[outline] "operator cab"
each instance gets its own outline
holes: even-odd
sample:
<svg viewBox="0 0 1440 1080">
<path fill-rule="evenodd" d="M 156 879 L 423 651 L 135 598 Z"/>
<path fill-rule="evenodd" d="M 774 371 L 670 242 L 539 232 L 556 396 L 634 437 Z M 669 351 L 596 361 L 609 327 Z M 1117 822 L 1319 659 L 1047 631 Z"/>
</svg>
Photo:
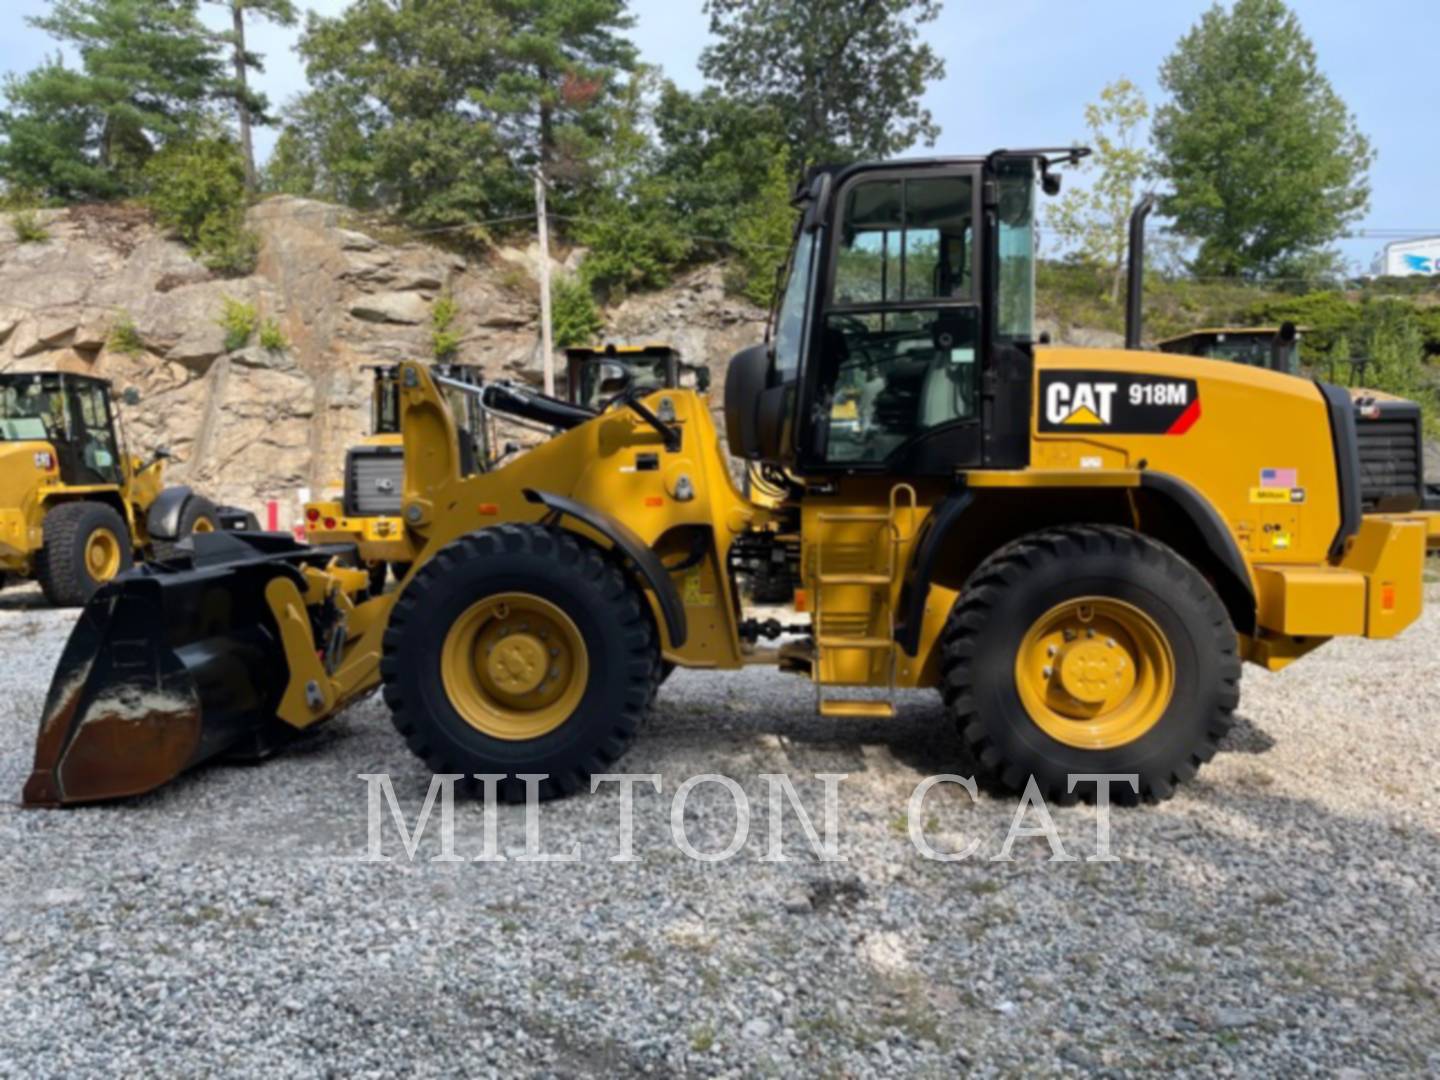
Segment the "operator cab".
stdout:
<svg viewBox="0 0 1440 1080">
<path fill-rule="evenodd" d="M 1227 328 L 1200 329 L 1161 341 L 1156 346 L 1164 353 L 1216 359 L 1293 375 L 1300 375 L 1299 350 L 1300 331 L 1292 322 L 1276 327 Z"/>
<path fill-rule="evenodd" d="M 816 169 L 796 196 L 802 213 L 765 344 L 740 353 L 732 363 L 726 389 L 727 430 L 732 451 L 749 460 L 779 465 L 799 475 L 860 474 L 946 475 L 965 467 L 1017 468 L 1027 465 L 1034 336 L 1036 188 L 1059 190 L 1052 166 L 1082 158 L 1088 150 L 998 152 L 987 157 Z"/>
<path fill-rule="evenodd" d="M 53 372 L 49 373 L 0 375 L 0 441 L 28 441 L 47 442 L 54 448 L 61 480 L 70 486 L 117 485 L 122 482 L 121 452 L 110 401 L 109 382 L 86 376 Z"/>
</svg>

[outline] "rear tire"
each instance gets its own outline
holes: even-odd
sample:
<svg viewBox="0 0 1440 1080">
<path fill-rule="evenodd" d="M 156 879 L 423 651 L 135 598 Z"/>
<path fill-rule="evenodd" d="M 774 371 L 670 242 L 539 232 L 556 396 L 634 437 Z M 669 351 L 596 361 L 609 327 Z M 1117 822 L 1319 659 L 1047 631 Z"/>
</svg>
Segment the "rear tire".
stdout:
<svg viewBox="0 0 1440 1080">
<path fill-rule="evenodd" d="M 657 646 L 645 600 L 599 548 L 563 530 L 534 525 L 504 525 L 475 532 L 448 545 L 418 570 L 396 601 L 384 639 L 381 672 L 393 722 L 411 750 L 436 773 L 506 775 L 497 790 L 504 801 L 523 801 L 526 787 L 516 774 L 547 774 L 539 789 L 542 799 L 567 795 L 587 787 L 590 775 L 604 771 L 624 754 L 648 705 L 658 661 Z M 513 669 L 503 655 L 514 641 Z"/>
<path fill-rule="evenodd" d="M 177 553 L 180 543 L 196 532 L 215 532 L 220 530 L 220 521 L 218 512 L 214 504 L 202 496 L 193 495 L 185 502 L 180 517 L 175 541 L 155 540 L 152 546 L 154 559 L 163 561 L 173 557 Z"/>
<path fill-rule="evenodd" d="M 943 695 L 964 739 L 983 770 L 1012 790 L 1023 791 L 1032 775 L 1045 799 L 1062 803 L 1096 799 L 1096 783 L 1084 781 L 1069 791 L 1069 777 L 1076 774 L 1137 774 L 1139 795 L 1122 781 L 1110 782 L 1111 799 L 1123 803 L 1165 800 L 1214 756 L 1219 741 L 1232 726 L 1241 677 L 1236 635 L 1225 608 L 1207 581 L 1173 550 L 1129 530 L 1103 526 L 1069 526 L 1027 536 L 997 551 L 974 572 L 958 598 L 943 636 Z"/>
<path fill-rule="evenodd" d="M 36 560 L 36 575 L 47 601 L 54 606 L 71 607 L 83 606 L 101 586 L 133 565 L 133 555 L 128 527 L 119 513 L 108 505 L 94 502 L 73 502 L 58 505 L 46 513 L 43 523 L 44 540 Z"/>
</svg>

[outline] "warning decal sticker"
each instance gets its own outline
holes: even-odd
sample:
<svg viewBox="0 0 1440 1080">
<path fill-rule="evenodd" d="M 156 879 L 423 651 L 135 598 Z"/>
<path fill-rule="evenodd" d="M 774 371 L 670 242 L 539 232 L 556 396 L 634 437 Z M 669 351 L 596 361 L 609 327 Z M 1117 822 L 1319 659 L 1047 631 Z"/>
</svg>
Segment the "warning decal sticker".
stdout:
<svg viewBox="0 0 1440 1080">
<path fill-rule="evenodd" d="M 1117 372 L 1080 371 L 1041 372 L 1038 430 L 1049 433 L 1096 430 L 1119 434 L 1184 435 L 1201 418 L 1201 405 L 1196 380 Z"/>
</svg>

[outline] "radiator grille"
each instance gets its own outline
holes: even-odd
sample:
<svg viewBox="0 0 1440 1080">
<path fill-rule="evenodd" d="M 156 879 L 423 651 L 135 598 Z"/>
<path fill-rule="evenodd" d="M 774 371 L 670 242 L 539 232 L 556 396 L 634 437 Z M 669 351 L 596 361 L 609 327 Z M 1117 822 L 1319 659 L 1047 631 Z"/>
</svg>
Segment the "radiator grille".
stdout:
<svg viewBox="0 0 1440 1080">
<path fill-rule="evenodd" d="M 1383 402 L 1375 415 L 1367 416 L 1363 412 L 1357 419 L 1362 505 L 1368 510 L 1411 510 L 1418 507 L 1424 491 L 1421 415 L 1418 406 L 1408 402 Z"/>
<path fill-rule="evenodd" d="M 402 503 L 404 475 L 404 461 L 402 448 L 396 447 L 359 447 L 351 450 L 347 457 L 345 504 L 347 515 L 362 517 L 400 516 Z"/>
</svg>

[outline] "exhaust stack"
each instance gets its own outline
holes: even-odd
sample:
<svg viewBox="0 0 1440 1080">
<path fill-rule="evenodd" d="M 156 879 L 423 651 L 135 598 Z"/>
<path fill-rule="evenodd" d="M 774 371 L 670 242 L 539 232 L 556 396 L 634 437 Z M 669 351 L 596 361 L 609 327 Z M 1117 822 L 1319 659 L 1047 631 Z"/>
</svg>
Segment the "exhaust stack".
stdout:
<svg viewBox="0 0 1440 1080">
<path fill-rule="evenodd" d="M 1145 241 L 1144 232 L 1146 221 L 1157 205 L 1157 195 L 1147 194 L 1136 206 L 1131 214 L 1129 227 L 1128 284 L 1126 319 L 1126 349 L 1137 350 L 1142 347 L 1143 325 L 1143 294 Z"/>
</svg>

